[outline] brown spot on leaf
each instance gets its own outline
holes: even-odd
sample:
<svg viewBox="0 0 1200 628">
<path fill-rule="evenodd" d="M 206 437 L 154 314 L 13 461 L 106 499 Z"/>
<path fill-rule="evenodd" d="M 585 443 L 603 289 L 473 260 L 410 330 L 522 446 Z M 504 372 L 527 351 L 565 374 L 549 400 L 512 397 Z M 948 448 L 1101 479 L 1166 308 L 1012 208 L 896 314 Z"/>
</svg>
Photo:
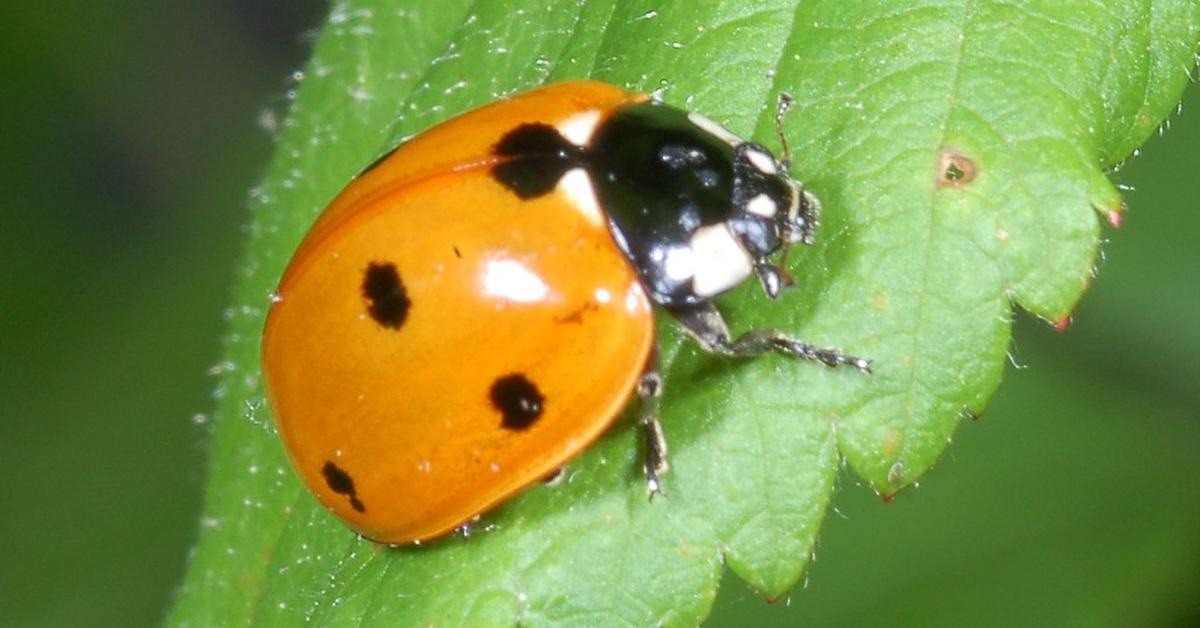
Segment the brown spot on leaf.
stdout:
<svg viewBox="0 0 1200 628">
<path fill-rule="evenodd" d="M 973 182 L 977 175 L 977 166 L 975 162 L 955 148 L 943 147 L 941 151 L 936 178 L 936 184 L 941 188 L 954 187 L 963 187 Z"/>
<path fill-rule="evenodd" d="M 886 457 L 894 457 L 899 449 L 902 436 L 897 430 L 889 430 L 881 444 L 881 453 Z"/>
</svg>

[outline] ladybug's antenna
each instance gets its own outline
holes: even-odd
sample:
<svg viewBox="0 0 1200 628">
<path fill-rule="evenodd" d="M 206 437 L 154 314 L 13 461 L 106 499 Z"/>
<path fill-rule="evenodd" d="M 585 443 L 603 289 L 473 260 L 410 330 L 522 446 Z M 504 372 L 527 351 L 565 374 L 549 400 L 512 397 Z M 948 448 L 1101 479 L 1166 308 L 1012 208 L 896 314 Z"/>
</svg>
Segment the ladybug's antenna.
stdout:
<svg viewBox="0 0 1200 628">
<path fill-rule="evenodd" d="M 791 162 L 791 154 L 789 145 L 783 129 L 783 125 L 784 119 L 788 111 L 794 103 L 794 98 L 789 93 L 781 91 L 779 94 L 777 108 L 775 118 L 775 127 L 777 135 L 781 143 L 782 151 L 782 158 L 780 161 L 785 171 L 790 170 Z"/>
</svg>

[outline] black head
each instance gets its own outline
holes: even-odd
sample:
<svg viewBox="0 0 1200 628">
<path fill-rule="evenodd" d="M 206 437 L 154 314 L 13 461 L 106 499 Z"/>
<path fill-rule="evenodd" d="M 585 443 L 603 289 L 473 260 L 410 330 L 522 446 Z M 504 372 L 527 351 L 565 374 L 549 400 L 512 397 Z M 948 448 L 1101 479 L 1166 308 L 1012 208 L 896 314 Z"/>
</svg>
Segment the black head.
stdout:
<svg viewBox="0 0 1200 628">
<path fill-rule="evenodd" d="M 811 241 L 816 215 L 816 199 L 800 190 L 786 173 L 786 167 L 761 145 L 744 141 L 708 119 L 655 101 L 621 107 L 598 126 L 587 149 L 589 170 L 601 205 L 606 210 L 615 240 L 635 265 L 654 301 L 669 308 L 705 302 L 756 274 L 767 294 L 774 298 L 791 279 L 768 258 L 791 243 Z"/>
</svg>

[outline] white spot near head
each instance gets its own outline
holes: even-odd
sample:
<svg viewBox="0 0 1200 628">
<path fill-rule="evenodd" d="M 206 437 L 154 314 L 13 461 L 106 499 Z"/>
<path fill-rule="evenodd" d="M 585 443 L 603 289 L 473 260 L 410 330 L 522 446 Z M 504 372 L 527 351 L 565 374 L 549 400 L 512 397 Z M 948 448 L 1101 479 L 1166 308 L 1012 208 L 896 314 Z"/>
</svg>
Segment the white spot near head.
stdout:
<svg viewBox="0 0 1200 628">
<path fill-rule="evenodd" d="M 598 226 L 604 226 L 605 220 L 589 176 L 584 168 L 573 168 L 565 173 L 558 182 L 558 190 L 564 194 L 575 208 L 592 224 Z"/>
<path fill-rule="evenodd" d="M 597 110 L 591 110 L 576 114 L 560 122 L 556 127 L 559 133 L 569 141 L 579 147 L 587 146 L 593 133 L 599 122 L 601 113 Z"/>
<path fill-rule="evenodd" d="M 609 290 L 605 288 L 599 288 L 594 292 L 594 297 L 598 303 L 605 304 L 610 303 L 612 296 Z"/>
<path fill-rule="evenodd" d="M 544 281 L 535 273 L 519 262 L 509 259 L 489 260 L 483 278 L 484 294 L 514 302 L 527 303 L 539 301 L 545 298 L 549 290 Z"/>
<path fill-rule="evenodd" d="M 751 213 L 767 218 L 773 218 L 776 214 L 778 209 L 776 204 L 766 193 L 760 193 L 749 200 L 746 205 L 746 210 Z"/>
<path fill-rule="evenodd" d="M 692 236 L 689 245 L 694 254 L 695 270 L 692 282 L 693 293 L 702 297 L 714 296 L 739 284 L 753 273 L 753 261 L 747 252 L 736 239 L 725 223 L 720 223 L 699 228 Z"/>
<path fill-rule="evenodd" d="M 710 119 L 700 114 L 693 112 L 688 112 L 688 118 L 691 122 L 702 130 L 715 136 L 729 144 L 735 146 L 742 144 L 744 140 Z"/>
<path fill-rule="evenodd" d="M 696 256 L 690 247 L 676 246 L 666 250 L 663 265 L 667 277 L 673 281 L 681 282 L 692 278 L 695 273 L 696 261 Z"/>
<path fill-rule="evenodd" d="M 764 151 L 754 149 L 746 150 L 746 156 L 753 166 L 761 172 L 768 175 L 774 175 L 778 174 L 778 169 L 775 161 L 773 157 Z"/>
</svg>

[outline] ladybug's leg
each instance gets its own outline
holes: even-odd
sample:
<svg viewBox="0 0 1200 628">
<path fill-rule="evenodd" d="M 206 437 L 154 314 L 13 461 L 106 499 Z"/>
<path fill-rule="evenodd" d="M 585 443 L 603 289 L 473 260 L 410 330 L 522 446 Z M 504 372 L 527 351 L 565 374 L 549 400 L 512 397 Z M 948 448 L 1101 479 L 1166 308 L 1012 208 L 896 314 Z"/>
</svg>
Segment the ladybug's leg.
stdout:
<svg viewBox="0 0 1200 628">
<path fill-rule="evenodd" d="M 745 356 L 774 351 L 793 357 L 822 362 L 829 366 L 850 365 L 864 372 L 871 372 L 870 360 L 847 355 L 836 349 L 817 347 L 791 338 L 779 330 L 771 329 L 756 329 L 745 332 L 735 339 L 731 339 L 730 333 L 722 316 L 712 303 L 703 303 L 699 305 L 672 309 L 672 314 L 690 335 L 707 351 L 728 356 Z"/>
<path fill-rule="evenodd" d="M 636 390 L 639 401 L 639 424 L 642 429 L 645 449 L 643 466 L 650 498 L 662 493 L 660 476 L 668 471 L 667 452 L 667 444 L 659 417 L 659 402 L 662 391 L 662 384 L 657 350 L 655 350 L 638 382 Z"/>
</svg>

